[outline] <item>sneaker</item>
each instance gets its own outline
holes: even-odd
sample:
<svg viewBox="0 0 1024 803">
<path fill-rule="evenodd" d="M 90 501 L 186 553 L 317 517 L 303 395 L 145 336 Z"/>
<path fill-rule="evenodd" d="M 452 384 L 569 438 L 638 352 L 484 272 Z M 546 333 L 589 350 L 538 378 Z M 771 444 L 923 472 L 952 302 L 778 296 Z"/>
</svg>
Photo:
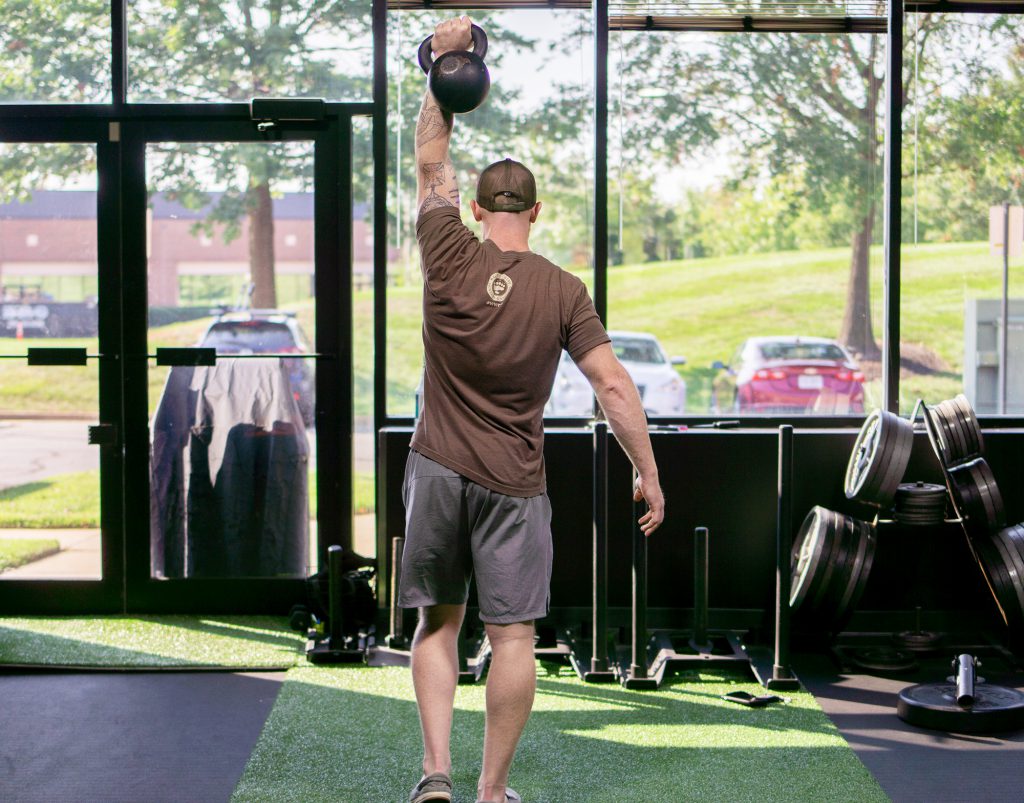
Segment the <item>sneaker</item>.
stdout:
<svg viewBox="0 0 1024 803">
<path fill-rule="evenodd" d="M 516 792 L 510 788 L 506 788 L 506 792 L 505 799 L 506 803 L 522 803 L 522 799 L 520 795 Z M 477 803 L 490 803 L 487 801 L 477 801 Z"/>
<path fill-rule="evenodd" d="M 452 782 L 449 776 L 443 773 L 434 773 L 422 778 L 412 790 L 409 797 L 410 803 L 424 803 L 428 801 L 452 801 Z"/>
</svg>

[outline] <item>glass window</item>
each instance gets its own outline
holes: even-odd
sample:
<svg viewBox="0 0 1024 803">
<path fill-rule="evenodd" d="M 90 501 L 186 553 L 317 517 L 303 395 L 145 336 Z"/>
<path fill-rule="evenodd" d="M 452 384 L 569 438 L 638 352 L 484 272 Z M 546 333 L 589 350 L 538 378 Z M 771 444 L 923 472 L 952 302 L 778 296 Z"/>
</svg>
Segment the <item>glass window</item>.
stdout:
<svg viewBox="0 0 1024 803">
<path fill-rule="evenodd" d="M 856 414 L 881 402 L 882 233 L 884 37 L 866 34 L 611 32 L 609 92 L 609 234 L 608 319 L 611 329 L 644 333 L 671 355 L 688 414 Z M 650 416 L 672 416 L 678 408 L 672 393 L 651 398 L 651 381 L 632 369 Z"/>
<path fill-rule="evenodd" d="M 488 34 L 487 63 L 491 78 L 490 94 L 480 109 L 456 117 L 451 153 L 458 175 L 465 222 L 475 228 L 467 204 L 475 195 L 476 177 L 487 164 L 509 156 L 520 160 L 534 172 L 543 209 L 531 234 L 530 247 L 589 282 L 592 275 L 593 46 L 590 10 L 532 9 L 468 13 Z M 416 181 L 413 148 L 414 132 L 427 81 L 415 58 L 420 41 L 433 32 L 437 13 L 393 11 L 388 17 L 389 143 L 389 199 L 387 333 L 388 415 L 413 416 L 416 412 L 416 392 L 423 364 L 421 332 L 421 286 L 415 230 Z"/>
<path fill-rule="evenodd" d="M 100 516 L 100 450 L 89 443 L 88 424 L 99 419 L 98 323 L 97 202 L 96 146 L 90 144 L 0 143 L 0 510 L 0 579 L 100 579 L 102 575 Z M 93 357 L 86 366 L 39 366 L 27 364 L 28 348 L 80 348 Z"/>
<path fill-rule="evenodd" d="M 317 525 L 315 411 L 315 364 L 308 336 L 314 331 L 312 145 L 311 141 L 271 143 L 151 143 L 147 149 L 146 171 L 150 200 L 148 236 L 149 353 L 160 347 L 200 346 L 217 349 L 217 365 L 162 367 L 149 363 L 149 407 L 151 415 L 151 572 L 157 578 L 306 576 L 316 564 Z M 218 307 L 181 301 L 179 287 L 183 276 L 224 278 L 231 290 Z M 307 292 L 285 302 L 277 292 L 282 277 L 295 276 Z M 306 247 L 297 251 L 288 245 L 290 234 Z"/>
<path fill-rule="evenodd" d="M 912 14 L 907 17 L 906 53 L 908 96 L 904 111 L 904 171 L 901 318 L 901 410 L 909 413 L 919 397 L 932 405 L 963 392 L 979 414 L 1024 414 L 1024 197 L 1024 112 L 1019 101 L 1024 89 L 1024 53 L 1021 49 L 1019 16 Z"/>
<path fill-rule="evenodd" d="M 239 3 L 232 0 L 184 4 L 171 0 L 128 0 L 128 92 L 130 101 L 247 101 L 254 96 L 321 97 L 331 100 L 369 100 L 372 94 L 372 37 L 370 0 L 341 3 L 324 0 L 267 0 Z"/>
<path fill-rule="evenodd" d="M 52 0 L 48 2 L 30 2 L 6 3 L 1 6 L 2 20 L 0 27 L 0 102 L 102 103 L 111 101 L 111 77 L 110 54 L 111 45 L 110 4 L 105 0 Z"/>
</svg>

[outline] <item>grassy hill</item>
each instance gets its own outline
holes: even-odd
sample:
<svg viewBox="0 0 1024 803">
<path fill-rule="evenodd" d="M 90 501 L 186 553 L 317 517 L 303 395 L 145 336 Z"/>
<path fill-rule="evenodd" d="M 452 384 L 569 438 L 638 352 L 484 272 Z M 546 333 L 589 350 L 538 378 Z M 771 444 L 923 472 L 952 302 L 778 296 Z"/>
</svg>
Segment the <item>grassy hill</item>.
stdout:
<svg viewBox="0 0 1024 803">
<path fill-rule="evenodd" d="M 695 414 L 707 410 L 713 360 L 727 361 L 739 344 L 748 336 L 782 334 L 834 337 L 841 323 L 849 268 L 849 249 L 825 249 L 631 265 L 613 268 L 609 274 L 609 327 L 655 333 L 671 356 L 685 356 L 689 362 L 679 371 L 688 381 L 688 409 Z M 1000 296 L 1002 263 L 989 255 L 987 243 L 956 243 L 913 246 L 903 249 L 902 316 L 902 345 L 923 347 L 939 368 L 928 374 L 905 374 L 902 385 L 903 407 L 908 410 L 920 394 L 931 402 L 950 396 L 962 387 L 964 299 Z M 97 393 L 95 361 L 87 368 L 29 368 L 20 361 L 0 360 L 0 411 L 95 414 Z M 411 414 L 422 360 L 420 334 L 420 288 L 408 286 L 388 289 L 388 409 L 393 414 Z M 355 293 L 355 357 L 356 415 L 368 415 L 372 408 L 372 290 Z M 205 319 L 151 329 L 151 345 L 195 345 L 209 321 Z M 882 338 L 882 249 L 872 250 L 872 311 L 876 337 Z M 37 339 L 17 341 L 0 339 L 0 352 L 19 353 L 28 346 L 85 345 L 94 353 L 96 341 Z M 150 412 L 155 408 L 168 369 L 150 368 Z M 310 337 L 315 326 L 312 302 L 291 305 Z M 880 381 L 869 382 L 869 406 L 880 397 Z M 1024 295 L 1011 276 L 1011 295 Z"/>
</svg>

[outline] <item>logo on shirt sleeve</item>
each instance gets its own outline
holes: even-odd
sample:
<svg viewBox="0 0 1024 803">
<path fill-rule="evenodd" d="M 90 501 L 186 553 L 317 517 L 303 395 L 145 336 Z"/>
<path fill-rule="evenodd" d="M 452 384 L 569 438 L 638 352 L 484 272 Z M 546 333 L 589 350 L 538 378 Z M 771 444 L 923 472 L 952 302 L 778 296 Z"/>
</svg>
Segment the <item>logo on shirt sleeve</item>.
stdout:
<svg viewBox="0 0 1024 803">
<path fill-rule="evenodd" d="M 487 305 L 494 306 L 500 306 L 508 296 L 511 290 L 513 283 L 510 277 L 504 273 L 496 272 L 489 277 L 487 284 L 487 292 L 491 300 Z"/>
</svg>

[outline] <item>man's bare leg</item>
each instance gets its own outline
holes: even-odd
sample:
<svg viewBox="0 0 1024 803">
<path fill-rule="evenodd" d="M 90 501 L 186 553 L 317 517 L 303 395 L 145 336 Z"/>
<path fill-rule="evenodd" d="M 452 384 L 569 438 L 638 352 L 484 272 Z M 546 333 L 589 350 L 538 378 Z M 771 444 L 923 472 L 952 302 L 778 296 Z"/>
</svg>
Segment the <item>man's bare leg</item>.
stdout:
<svg viewBox="0 0 1024 803">
<path fill-rule="evenodd" d="M 534 654 L 534 626 L 531 622 L 504 625 L 486 624 L 486 631 L 493 651 L 486 684 L 486 713 L 483 763 L 478 786 L 478 800 L 505 803 L 505 791 L 510 768 L 519 739 L 532 709 L 536 685 L 536 668 Z"/>
<path fill-rule="evenodd" d="M 466 606 L 460 605 L 443 605 L 421 608 L 419 622 L 413 638 L 411 657 L 411 669 L 422 729 L 424 748 L 423 775 L 441 772 L 450 775 L 451 769 L 450 744 L 454 699 L 458 678 L 458 637 Z"/>
</svg>

